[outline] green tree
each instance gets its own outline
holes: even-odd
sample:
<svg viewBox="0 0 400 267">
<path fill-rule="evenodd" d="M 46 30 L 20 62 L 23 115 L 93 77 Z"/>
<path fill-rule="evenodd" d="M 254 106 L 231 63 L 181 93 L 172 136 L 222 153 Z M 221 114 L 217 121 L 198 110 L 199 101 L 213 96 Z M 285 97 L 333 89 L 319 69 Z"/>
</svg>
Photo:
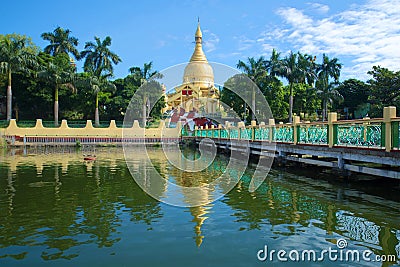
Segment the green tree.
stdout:
<svg viewBox="0 0 400 267">
<path fill-rule="evenodd" d="M 69 88 L 72 92 L 76 92 L 77 90 L 74 84 L 75 78 L 74 68 L 69 64 L 69 58 L 67 54 L 59 54 L 47 63 L 44 67 L 44 69 L 38 72 L 38 77 L 43 80 L 54 88 L 54 125 L 58 127 L 59 121 L 59 90 L 65 88 Z"/>
<path fill-rule="evenodd" d="M 321 83 L 317 82 L 317 93 L 322 101 L 323 109 L 323 119 L 324 117 L 327 113 L 328 108 L 328 104 L 332 104 L 335 100 L 339 102 L 343 100 L 343 96 L 341 95 L 337 89 L 338 83 L 332 82 L 330 82 L 327 87 L 324 82 Z"/>
<path fill-rule="evenodd" d="M 277 77 L 280 73 L 281 53 L 273 49 L 270 57 L 265 63 L 265 69 L 269 74 L 263 83 L 258 83 L 259 88 L 261 89 L 265 97 L 269 104 L 272 113 L 275 119 L 282 120 L 286 119 L 288 115 L 288 102 L 285 102 L 285 89 L 281 81 Z"/>
<path fill-rule="evenodd" d="M 378 66 L 374 66 L 372 70 L 367 73 L 372 76 L 372 79 L 368 80 L 368 84 L 370 85 L 370 90 L 369 101 L 371 104 L 371 115 L 377 117 L 382 117 L 383 108 L 387 106 L 395 106 L 400 110 L 400 71 L 395 72 L 383 67 Z"/>
<path fill-rule="evenodd" d="M 138 81 L 131 73 L 124 78 L 117 79 L 113 81 L 114 86 L 115 84 L 116 89 L 114 93 L 110 99 L 110 103 L 107 107 L 108 115 L 113 118 L 119 118 L 119 120 L 123 120 L 126 110 L 132 98 L 137 90 L 140 86 L 140 80 Z M 139 105 L 141 105 L 141 101 L 140 103 Z"/>
<path fill-rule="evenodd" d="M 252 58 L 248 58 L 247 63 L 247 64 L 244 62 L 240 60 L 239 61 L 237 65 L 237 68 L 243 71 L 256 85 L 268 76 L 268 74 L 266 70 L 266 60 L 262 56 L 257 59 Z M 252 88 L 251 97 L 251 113 L 252 115 L 251 120 L 255 120 L 256 104 L 256 94 L 255 89 L 252 85 L 251 90 Z"/>
<path fill-rule="evenodd" d="M 98 126 L 100 125 L 99 116 L 100 118 L 100 102 L 102 103 L 102 107 L 101 112 L 105 113 L 105 110 L 111 101 L 111 95 L 115 92 L 116 88 L 113 82 L 110 81 L 104 76 L 97 77 L 91 73 L 84 73 L 80 75 L 78 83 L 81 87 L 86 89 L 91 95 L 95 97 L 95 125 Z"/>
<path fill-rule="evenodd" d="M 330 59 L 327 55 L 323 54 L 322 63 L 318 67 L 317 74 L 318 72 L 318 80 L 316 84 L 317 89 L 322 100 L 322 104 L 323 108 L 322 117 L 324 121 L 327 117 L 328 107 L 328 103 L 331 100 L 339 100 L 341 97 L 332 97 L 337 93 L 336 86 L 339 82 L 340 72 L 342 66 L 339 62 L 337 58 Z M 331 78 L 333 79 L 333 83 L 330 82 Z"/>
<path fill-rule="evenodd" d="M 51 43 L 44 48 L 44 52 L 49 54 L 55 56 L 62 54 L 67 54 L 71 53 L 76 59 L 80 59 L 80 54 L 77 49 L 78 39 L 72 36 L 70 36 L 71 32 L 69 29 L 65 29 L 58 27 L 52 32 L 42 33 L 41 35 L 42 39 L 46 40 Z"/>
<path fill-rule="evenodd" d="M 155 104 L 152 100 L 156 101 L 161 97 L 162 89 L 159 83 L 154 81 L 157 79 L 162 78 L 162 75 L 157 71 L 152 70 L 153 65 L 152 61 L 148 63 L 144 63 L 143 68 L 137 67 L 131 67 L 129 70 L 132 76 L 136 82 L 140 82 L 141 89 L 140 90 L 142 110 L 142 119 L 143 127 L 147 126 L 146 125 L 147 119 L 150 115 L 152 109 L 150 107 Z"/>
<path fill-rule="evenodd" d="M 292 122 L 293 110 L 293 97 L 294 99 L 293 91 L 294 85 L 299 82 L 298 81 L 302 79 L 302 72 L 298 64 L 298 54 L 291 51 L 289 55 L 279 62 L 279 68 L 278 75 L 286 79 L 289 84 L 289 122 Z"/>
<path fill-rule="evenodd" d="M 270 107 L 272 113 L 275 119 L 279 120 L 283 120 L 287 118 L 288 114 L 288 103 L 285 99 L 285 89 L 281 81 L 275 77 L 271 77 L 271 79 L 267 80 L 265 84 L 261 84 L 260 87 Z"/>
<path fill-rule="evenodd" d="M 280 53 L 273 49 L 271 54 L 270 59 L 265 61 L 265 67 L 266 71 L 270 73 L 270 75 L 274 76 L 278 76 L 279 75 L 280 61 L 281 61 L 280 57 Z"/>
<path fill-rule="evenodd" d="M 370 104 L 368 102 L 368 97 L 370 93 L 370 86 L 364 82 L 356 79 L 348 79 L 341 83 L 337 88 L 338 92 L 343 96 L 344 101 L 337 105 L 336 104 L 336 108 L 346 110 L 346 119 L 353 118 L 361 118 L 366 115 L 367 109 L 362 115 L 360 111 L 365 110 L 365 106 Z"/>
<path fill-rule="evenodd" d="M 224 84 L 221 94 L 220 101 L 228 106 L 230 109 L 226 110 L 229 116 L 234 117 L 235 114 L 244 120 L 246 120 L 247 115 L 247 111 L 245 103 L 242 97 L 235 93 L 241 91 L 247 98 L 246 94 L 250 94 L 247 90 L 243 92 L 243 88 L 248 87 L 248 79 L 247 75 L 243 73 L 244 74 L 237 74 L 227 80 Z"/>
<path fill-rule="evenodd" d="M 316 82 L 317 78 L 318 65 L 315 63 L 316 57 L 311 55 L 305 54 L 298 52 L 298 67 L 300 71 L 299 83 L 308 84 L 309 86 L 313 86 Z"/>
<path fill-rule="evenodd" d="M 85 58 L 84 65 L 84 70 L 92 75 L 96 77 L 99 87 L 92 87 L 98 89 L 94 90 L 96 107 L 95 108 L 95 125 L 99 127 L 99 108 L 98 110 L 99 92 L 103 89 L 102 85 L 107 83 L 103 82 L 113 76 L 113 65 L 115 65 L 122 61 L 119 56 L 110 50 L 108 46 L 111 46 L 111 39 L 108 35 L 102 42 L 99 37 L 94 37 L 95 42 L 86 42 L 84 49 L 81 53 L 81 58 Z"/>
<path fill-rule="evenodd" d="M 317 109 L 321 106 L 321 101 L 318 97 L 316 89 L 310 85 L 302 83 L 299 83 L 294 86 L 294 94 L 297 96 L 294 100 L 294 112 L 301 116 L 302 112 L 304 115 L 303 119 L 313 120 L 316 119 L 317 114 L 316 113 Z"/>
<path fill-rule="evenodd" d="M 33 120 L 40 118 L 44 120 L 53 119 L 52 104 L 53 106 L 53 88 L 43 81 L 37 78 L 37 70 L 34 71 L 21 73 L 13 73 L 12 85 L 13 93 L 13 112 L 16 120 Z M 40 51 L 36 59 L 38 65 L 38 69 L 45 65 L 45 61 L 53 57 Z M 2 85 L 6 85 L 8 83 L 3 81 Z"/>
<path fill-rule="evenodd" d="M 12 73 L 27 73 L 37 66 L 36 58 L 37 50 L 36 48 L 30 40 L 30 39 L 25 36 L 12 34 L 13 35 L 0 35 L 0 71 L 7 75 L 7 112 L 6 119 L 9 121 L 12 117 Z"/>
<path fill-rule="evenodd" d="M 97 77 L 103 76 L 110 77 L 113 75 L 113 66 L 121 62 L 122 61 L 120 57 L 109 49 L 109 46 L 111 46 L 111 37 L 107 36 L 103 41 L 98 37 L 94 37 L 95 43 L 90 41 L 85 43 L 84 49 L 81 53 L 81 58 L 85 58 L 84 64 L 84 68 L 85 72 L 93 73 Z"/>
</svg>

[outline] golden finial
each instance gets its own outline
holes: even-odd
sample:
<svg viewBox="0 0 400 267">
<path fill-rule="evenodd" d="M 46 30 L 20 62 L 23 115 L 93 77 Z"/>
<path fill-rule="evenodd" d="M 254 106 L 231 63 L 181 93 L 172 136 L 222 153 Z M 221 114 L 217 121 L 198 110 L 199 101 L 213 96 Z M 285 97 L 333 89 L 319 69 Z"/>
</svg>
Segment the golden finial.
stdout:
<svg viewBox="0 0 400 267">
<path fill-rule="evenodd" d="M 202 49 L 202 33 L 200 27 L 200 22 L 198 17 L 198 22 L 197 29 L 195 35 L 195 50 L 190 60 L 192 62 L 194 61 L 207 62 L 207 60 L 204 53 Z"/>
<path fill-rule="evenodd" d="M 200 27 L 200 21 L 198 16 L 198 22 L 197 29 L 195 34 L 195 38 L 196 37 L 202 38 L 202 33 Z M 198 40 L 196 39 L 195 41 L 197 42 Z M 201 43 L 201 38 L 200 41 Z"/>
</svg>

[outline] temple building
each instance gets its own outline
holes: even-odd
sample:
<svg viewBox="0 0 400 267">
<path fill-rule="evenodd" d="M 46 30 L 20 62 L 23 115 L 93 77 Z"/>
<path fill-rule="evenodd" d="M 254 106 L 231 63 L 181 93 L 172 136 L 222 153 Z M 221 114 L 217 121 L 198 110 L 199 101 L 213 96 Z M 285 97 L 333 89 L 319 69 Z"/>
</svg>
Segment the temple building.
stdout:
<svg viewBox="0 0 400 267">
<path fill-rule="evenodd" d="M 219 91 L 214 85 L 214 75 L 212 67 L 208 62 L 202 48 L 202 33 L 200 27 L 200 23 L 198 23 L 197 29 L 195 35 L 195 48 L 188 64 L 184 70 L 183 81 L 181 85 L 175 88 L 175 92 L 165 95 L 165 98 L 167 106 L 167 110 L 179 110 L 183 109 L 187 112 L 192 111 L 202 114 L 216 114 L 219 110 Z"/>
</svg>

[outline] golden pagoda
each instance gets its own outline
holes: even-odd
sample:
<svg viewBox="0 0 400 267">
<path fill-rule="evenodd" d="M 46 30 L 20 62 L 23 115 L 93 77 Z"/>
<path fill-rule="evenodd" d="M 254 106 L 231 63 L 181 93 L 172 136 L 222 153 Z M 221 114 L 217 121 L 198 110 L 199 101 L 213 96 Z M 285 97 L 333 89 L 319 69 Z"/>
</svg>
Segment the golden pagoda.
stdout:
<svg viewBox="0 0 400 267">
<path fill-rule="evenodd" d="M 198 23 L 195 35 L 195 48 L 193 53 L 187 66 L 185 67 L 184 72 L 182 85 L 175 88 L 175 92 L 166 95 L 165 98 L 167 106 L 167 110 L 178 109 L 183 109 L 186 111 L 194 111 L 207 114 L 218 112 L 217 108 L 219 104 L 219 91 L 214 85 L 214 75 L 212 67 L 208 62 L 202 48 L 202 34 L 200 26 L 200 21 Z"/>
</svg>

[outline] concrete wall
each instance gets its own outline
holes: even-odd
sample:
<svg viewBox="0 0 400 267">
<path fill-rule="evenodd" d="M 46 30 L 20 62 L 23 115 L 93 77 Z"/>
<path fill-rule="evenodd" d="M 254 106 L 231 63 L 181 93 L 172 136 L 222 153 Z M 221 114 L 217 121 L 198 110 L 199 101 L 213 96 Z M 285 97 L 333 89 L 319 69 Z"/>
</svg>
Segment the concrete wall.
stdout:
<svg viewBox="0 0 400 267">
<path fill-rule="evenodd" d="M 94 128 L 91 120 L 88 120 L 86 126 L 83 128 L 72 128 L 68 127 L 67 121 L 63 120 L 59 128 L 49 128 L 43 127 L 42 120 L 38 118 L 35 127 L 25 128 L 18 127 L 16 122 L 13 118 L 7 128 L 1 130 L 1 135 L 14 136 L 38 136 L 61 137 L 78 137 L 82 136 L 97 137 L 113 137 L 117 138 L 126 137 L 133 137 L 141 138 L 145 137 L 150 138 L 178 138 L 180 135 L 181 125 L 178 123 L 176 128 L 165 128 L 165 121 L 161 121 L 159 127 L 146 129 L 140 127 L 138 121 L 135 121 L 131 128 L 118 128 L 112 119 L 108 128 Z"/>
</svg>

